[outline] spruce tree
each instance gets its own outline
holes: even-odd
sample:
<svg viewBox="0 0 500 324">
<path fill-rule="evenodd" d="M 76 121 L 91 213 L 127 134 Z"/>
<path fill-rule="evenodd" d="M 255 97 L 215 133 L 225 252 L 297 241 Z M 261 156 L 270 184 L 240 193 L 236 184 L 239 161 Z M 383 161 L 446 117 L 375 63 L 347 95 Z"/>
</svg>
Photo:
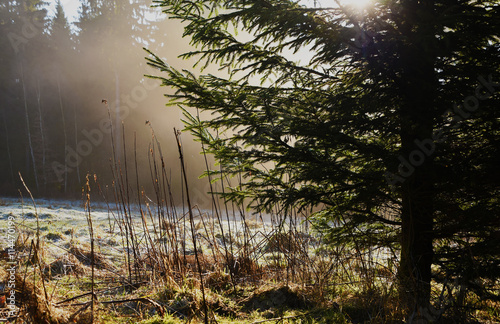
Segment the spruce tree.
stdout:
<svg viewBox="0 0 500 324">
<path fill-rule="evenodd" d="M 58 0 L 56 4 L 56 13 L 51 22 L 50 31 L 50 36 L 51 44 L 56 53 L 59 54 L 58 58 L 62 57 L 60 55 L 66 54 L 66 55 L 71 54 L 70 50 L 73 46 L 71 39 L 71 33 L 70 26 L 67 19 L 62 5 L 60 0 Z"/>
<path fill-rule="evenodd" d="M 199 50 L 183 54 L 185 58 L 197 57 L 202 66 L 217 64 L 230 76 L 200 75 L 174 69 L 150 51 L 149 63 L 166 74 L 160 77 L 164 85 L 175 89 L 171 104 L 212 112 L 212 118 L 203 120 L 186 112 L 187 127 L 220 162 L 225 175 L 243 176 L 245 181 L 224 196 L 228 199 L 251 200 L 250 206 L 262 210 L 279 206 L 320 207 L 314 218 L 318 227 L 330 234 L 333 244 L 365 244 L 397 247 L 401 253 L 398 272 L 400 297 L 410 316 L 428 311 L 432 280 L 455 282 L 484 298 L 499 298 L 492 288 L 499 272 L 499 230 L 500 164 L 499 59 L 500 7 L 498 1 L 376 1 L 362 9 L 335 2 L 302 2 L 286 0 L 166 0 L 157 2 L 168 16 L 184 23 L 184 33 Z"/>
</svg>

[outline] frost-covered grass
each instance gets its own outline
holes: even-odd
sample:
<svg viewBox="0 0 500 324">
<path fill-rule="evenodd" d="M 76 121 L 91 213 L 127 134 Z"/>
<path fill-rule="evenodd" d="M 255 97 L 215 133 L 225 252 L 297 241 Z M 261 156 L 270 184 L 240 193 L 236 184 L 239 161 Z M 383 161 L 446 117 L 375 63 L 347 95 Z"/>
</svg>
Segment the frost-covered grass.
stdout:
<svg viewBox="0 0 500 324">
<path fill-rule="evenodd" d="M 277 235 L 276 216 L 248 216 L 235 213 L 228 215 L 219 213 L 219 219 L 210 211 L 194 208 L 191 215 L 181 208 L 168 212 L 156 206 L 143 206 L 143 211 L 137 206 L 113 206 L 109 209 L 107 204 L 91 203 L 90 213 L 83 202 L 59 200 L 36 200 L 35 204 L 26 200 L 3 198 L 0 202 L 0 227 L 5 227 L 9 219 L 14 221 L 17 236 L 16 247 L 19 268 L 32 275 L 35 286 L 41 284 L 37 277 L 44 277 L 43 291 L 51 291 L 49 299 L 53 305 L 63 302 L 61 306 L 80 305 L 90 301 L 88 293 L 92 286 L 97 293 L 101 303 L 111 302 L 113 312 L 100 313 L 101 318 L 111 322 L 130 316 L 145 318 L 156 313 L 158 306 L 144 305 L 135 301 L 113 304 L 117 300 L 139 299 L 151 296 L 178 319 L 190 316 L 199 316 L 201 310 L 199 273 L 203 276 L 207 302 L 228 318 L 241 315 L 245 318 L 261 318 L 259 314 L 238 313 L 244 298 L 249 298 L 252 290 L 244 287 L 258 287 L 260 282 L 272 279 L 290 265 L 290 256 L 314 250 L 315 239 L 303 240 L 303 247 L 292 241 L 284 234 Z M 94 281 L 91 280 L 91 247 L 89 217 L 91 218 L 94 241 Z M 194 252 L 190 216 L 192 221 L 198 250 L 201 273 Z M 279 224 L 282 231 L 292 230 L 287 224 Z M 39 260 L 33 261 L 34 249 Z M 36 249 L 37 232 L 40 240 Z M 75 302 L 64 302 L 75 297 Z M 226 296 L 239 292 L 231 298 Z M 165 294 L 165 288 L 172 293 Z M 2 248 L 7 245 L 2 241 Z"/>
<path fill-rule="evenodd" d="M 0 241 L 1 250 L 7 247 L 6 230 L 10 224 L 14 224 L 18 287 L 31 290 L 23 293 L 29 299 L 18 302 L 24 312 L 48 314 L 62 323 L 68 322 L 89 323 L 90 290 L 94 290 L 98 302 L 94 308 L 95 323 L 203 323 L 205 303 L 210 311 L 211 322 L 226 323 L 253 323 L 263 321 L 289 323 L 342 323 L 370 321 L 388 322 L 403 318 L 398 307 L 395 280 L 397 261 L 384 250 L 359 251 L 325 244 L 320 235 L 309 232 L 305 218 L 285 219 L 277 215 L 243 215 L 239 212 L 228 214 L 194 208 L 191 216 L 184 208 L 168 209 L 163 206 L 149 205 L 112 205 L 91 202 L 90 214 L 83 202 L 60 200 L 36 200 L 35 205 L 29 201 L 9 198 L 0 198 L 0 228 L 4 231 Z M 495 317 L 497 304 L 485 305 L 482 318 Z M 0 264 L 0 277 L 6 278 L 8 255 L 5 249 Z M 194 253 L 190 216 L 192 220 L 198 251 L 198 258 Z M 94 250 L 92 255 L 89 225 L 89 214 L 92 222 Z M 33 308 L 32 300 L 45 307 Z M 437 286 L 434 293 L 438 295 L 442 288 Z M 36 247 L 38 231 L 40 241 Z"/>
</svg>

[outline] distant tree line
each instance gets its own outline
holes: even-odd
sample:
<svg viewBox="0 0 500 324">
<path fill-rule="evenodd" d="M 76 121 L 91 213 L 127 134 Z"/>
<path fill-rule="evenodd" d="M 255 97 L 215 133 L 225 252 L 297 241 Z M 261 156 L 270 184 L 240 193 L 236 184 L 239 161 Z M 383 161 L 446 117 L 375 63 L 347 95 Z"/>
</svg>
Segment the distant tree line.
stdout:
<svg viewBox="0 0 500 324">
<path fill-rule="evenodd" d="M 118 1 L 114 0 L 80 0 L 79 16 L 73 26 L 69 24 L 61 3 L 57 2 L 55 15 L 50 16 L 43 0 L 5 0 L 0 3 L 0 119 L 0 195 L 16 195 L 19 187 L 19 171 L 32 189 L 42 195 L 52 195 L 78 193 L 86 172 L 109 171 L 111 148 L 109 115 L 114 124 L 115 144 L 118 155 L 122 149 L 120 120 L 138 113 L 137 107 L 148 99 L 148 91 L 154 87 L 154 81 L 144 79 L 144 58 L 143 46 L 159 49 L 162 44 L 154 42 L 160 32 L 159 23 L 147 0 Z"/>
</svg>

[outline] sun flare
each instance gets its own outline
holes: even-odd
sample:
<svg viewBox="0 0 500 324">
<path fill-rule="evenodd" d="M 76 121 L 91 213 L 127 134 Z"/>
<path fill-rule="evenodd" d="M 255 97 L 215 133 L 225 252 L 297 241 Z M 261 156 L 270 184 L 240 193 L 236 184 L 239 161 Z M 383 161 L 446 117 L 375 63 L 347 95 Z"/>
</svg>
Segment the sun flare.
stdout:
<svg viewBox="0 0 500 324">
<path fill-rule="evenodd" d="M 341 0 L 340 2 L 342 5 L 354 7 L 360 9 L 367 7 L 373 0 Z"/>
</svg>

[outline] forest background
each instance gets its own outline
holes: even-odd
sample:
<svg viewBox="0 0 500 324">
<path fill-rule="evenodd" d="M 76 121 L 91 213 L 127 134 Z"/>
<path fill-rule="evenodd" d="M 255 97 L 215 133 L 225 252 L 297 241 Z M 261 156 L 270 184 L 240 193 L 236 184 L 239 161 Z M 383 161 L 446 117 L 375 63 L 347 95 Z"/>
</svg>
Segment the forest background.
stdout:
<svg viewBox="0 0 500 324">
<path fill-rule="evenodd" d="M 80 0 L 77 16 L 68 18 L 60 1 L 55 4 L 37 0 L 8 1 L 0 3 L 0 126 L 0 196 L 18 196 L 20 186 L 19 171 L 36 197 L 79 198 L 86 174 L 99 174 L 102 184 L 110 184 L 113 176 L 111 171 L 112 143 L 110 134 L 112 127 L 117 158 L 128 151 L 131 155 L 137 147 L 140 183 L 151 183 L 148 162 L 148 147 L 153 134 L 166 148 L 175 146 L 173 127 L 181 128 L 180 111 L 173 109 L 162 109 L 166 101 L 163 97 L 164 89 L 159 89 L 159 82 L 143 77 L 153 70 L 146 65 L 144 46 L 180 67 L 190 67 L 192 63 L 176 58 L 179 54 L 189 48 L 188 41 L 182 39 L 182 28 L 179 23 L 168 21 L 159 8 L 151 8 L 152 2 L 147 0 L 122 1 L 100 0 Z M 165 151 L 165 157 L 172 173 L 177 174 L 178 156 Z M 189 156 L 197 156 L 200 148 L 195 145 L 188 145 L 184 148 Z M 191 173 L 195 180 L 205 166 L 197 166 L 194 158 L 192 169 L 201 169 Z M 199 198 L 203 196 L 203 189 L 197 189 Z M 174 188 L 180 179 L 173 178 Z"/>
</svg>

